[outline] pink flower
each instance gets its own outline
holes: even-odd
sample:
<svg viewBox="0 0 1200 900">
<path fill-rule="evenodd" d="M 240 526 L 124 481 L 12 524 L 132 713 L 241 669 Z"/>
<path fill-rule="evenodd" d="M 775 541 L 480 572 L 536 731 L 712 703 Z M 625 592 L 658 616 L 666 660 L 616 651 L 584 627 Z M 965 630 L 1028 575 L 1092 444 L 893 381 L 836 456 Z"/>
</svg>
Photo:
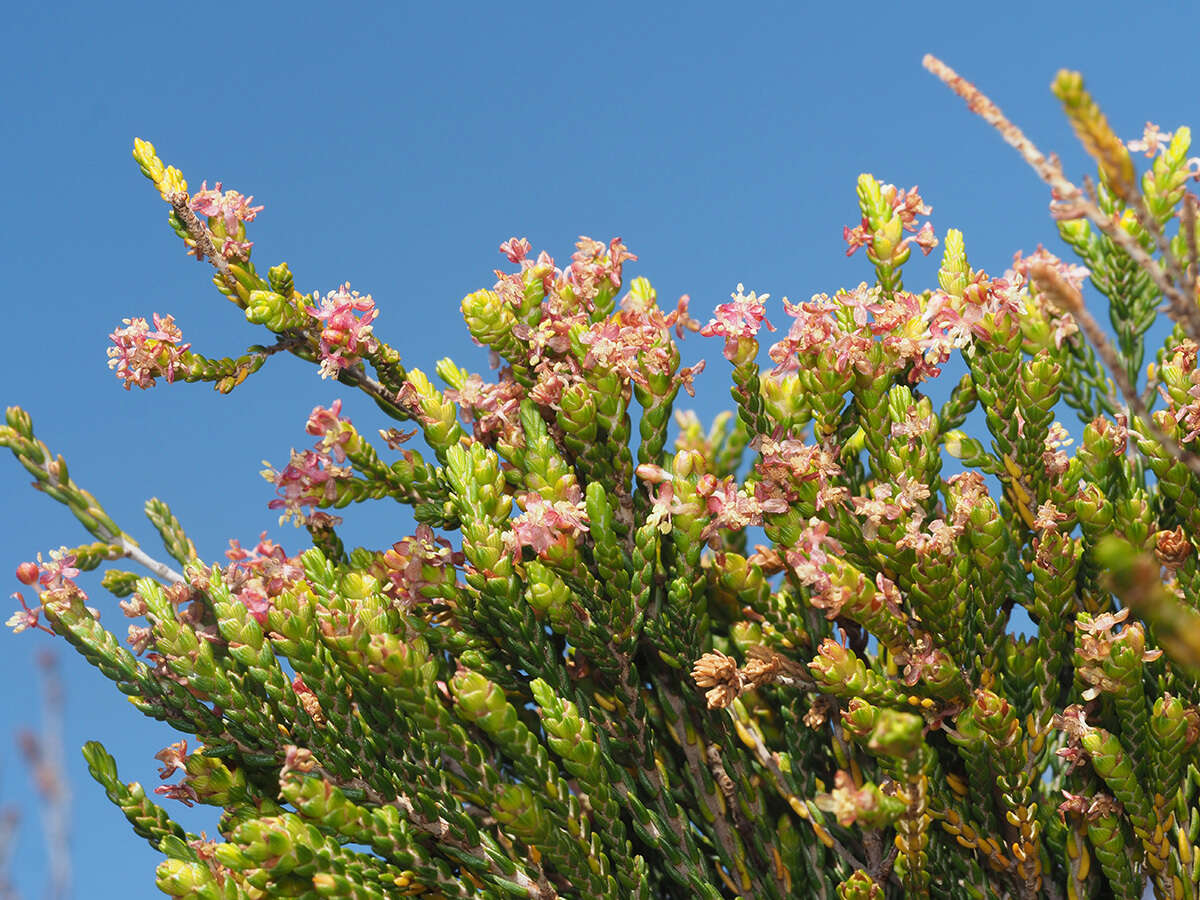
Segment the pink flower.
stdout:
<svg viewBox="0 0 1200 900">
<path fill-rule="evenodd" d="M 843 226 L 843 238 L 847 245 L 846 256 L 851 256 L 861 247 L 870 247 L 872 242 L 869 222 L 864 216 L 861 223 L 855 227 Z"/>
<path fill-rule="evenodd" d="M 607 245 L 582 235 L 576 244 L 577 250 L 572 257 L 573 263 L 563 272 L 563 277 L 569 283 L 587 287 L 606 279 L 613 288 L 619 288 L 622 282 L 622 271 L 624 262 L 637 260 L 637 256 L 629 251 L 618 236 L 614 238 Z"/>
<path fill-rule="evenodd" d="M 696 486 L 697 493 L 704 501 L 707 511 L 712 518 L 701 533 L 701 538 L 707 540 L 723 529 L 735 531 L 754 525 L 761 525 L 764 513 L 776 514 L 788 511 L 787 501 L 781 497 L 761 497 L 740 492 L 734 476 L 718 480 L 713 474 L 705 473 Z"/>
<path fill-rule="evenodd" d="M 936 683 L 952 665 L 952 660 L 944 651 L 934 646 L 930 635 L 922 634 L 917 637 L 911 646 L 905 648 L 896 661 L 904 664 L 903 683 L 911 687 L 923 680 Z"/>
<path fill-rule="evenodd" d="M 956 525 L 964 525 L 974 509 L 982 507 L 989 495 L 983 475 L 976 471 L 965 471 L 951 476 L 947 479 L 953 508 L 953 520 Z"/>
<path fill-rule="evenodd" d="M 922 481 L 910 478 L 906 473 L 900 473 L 896 480 L 901 492 L 896 497 L 896 502 L 906 511 L 915 511 L 920 510 L 923 501 L 929 498 L 931 494 L 928 486 Z"/>
<path fill-rule="evenodd" d="M 678 339 L 683 340 L 685 330 L 693 332 L 697 332 L 701 327 L 699 321 L 689 316 L 690 295 L 682 294 L 677 302 L 676 310 L 667 316 L 668 324 L 673 326 Z"/>
<path fill-rule="evenodd" d="M 774 375 L 797 371 L 800 367 L 799 356 L 816 351 L 841 337 L 842 331 L 834 315 L 837 305 L 826 294 L 817 294 L 807 303 L 793 304 L 784 298 L 783 303 L 785 310 L 794 320 L 786 337 L 769 348 L 769 357 L 777 363 Z"/>
<path fill-rule="evenodd" d="M 568 542 L 574 542 L 578 535 L 589 530 L 583 501 L 558 500 L 550 502 L 537 493 L 529 492 L 522 495 L 521 499 L 525 506 L 525 512 L 509 521 L 512 529 L 504 534 L 505 544 L 516 557 L 524 546 L 530 547 L 538 556 L 542 556 L 553 546 L 563 546 Z"/>
<path fill-rule="evenodd" d="M 636 325 L 629 327 L 624 325 L 619 313 L 594 325 L 579 337 L 580 343 L 588 347 L 588 352 L 583 362 L 584 369 L 598 368 L 614 371 L 626 378 L 640 377 L 637 361 L 638 354 L 648 346 L 647 337 L 652 343 L 658 333 L 647 335 Z"/>
<path fill-rule="evenodd" d="M 363 353 L 373 352 L 378 345 L 372 334 L 371 324 L 378 314 L 373 298 L 369 295 L 363 296 L 351 290 L 348 281 L 336 291 L 331 292 L 321 299 L 319 308 L 306 306 L 305 311 L 316 319 L 325 323 L 321 336 L 320 346 L 322 358 L 320 371 L 323 378 L 336 376 L 340 370 L 354 365 Z"/>
<path fill-rule="evenodd" d="M 19 601 L 21 609 L 13 613 L 6 622 L 6 626 L 12 628 L 14 634 L 19 633 L 28 629 L 40 630 L 50 634 L 55 633 L 49 628 L 39 623 L 39 617 L 42 609 L 40 605 L 32 610 L 27 604 L 21 592 L 15 592 L 11 596 Z"/>
<path fill-rule="evenodd" d="M 179 343 L 182 337 L 181 331 L 175 324 L 172 316 L 161 317 L 154 312 L 154 331 L 143 318 L 124 319 L 125 328 L 118 329 L 109 336 L 115 346 L 108 348 L 109 365 L 123 381 L 126 391 L 135 384 L 142 389 L 154 386 L 157 376 L 164 376 L 169 384 L 173 382 L 177 371 L 191 345 Z"/>
<path fill-rule="evenodd" d="M 18 565 L 16 572 L 16 576 L 19 581 L 29 587 L 38 581 L 40 570 L 37 564 L 32 562 L 25 562 Z"/>
<path fill-rule="evenodd" d="M 252 588 L 244 588 L 236 593 L 238 598 L 261 627 L 267 624 L 268 615 L 272 605 L 268 598 Z"/>
<path fill-rule="evenodd" d="M 884 184 L 881 190 L 901 219 L 906 230 L 911 231 L 915 230 L 915 221 L 917 216 L 927 216 L 932 212 L 932 208 L 921 198 L 915 185 L 907 191 L 898 189 L 889 184 Z"/>
<path fill-rule="evenodd" d="M 267 504 L 270 509 L 285 509 L 280 522 L 294 517 L 299 525 L 308 519 L 301 509 L 306 506 L 313 507 L 330 505 L 337 497 L 337 481 L 351 477 L 350 470 L 333 465 L 329 457 L 316 451 L 309 450 L 298 452 L 293 450 L 290 462 L 281 473 L 272 467 L 263 471 L 264 477 L 272 481 L 277 489 L 278 497 Z"/>
<path fill-rule="evenodd" d="M 128 628 L 127 642 L 130 646 L 134 654 L 139 655 L 145 652 L 149 647 L 154 645 L 153 628 L 131 625 Z"/>
<path fill-rule="evenodd" d="M 1200 368 L 1189 373 L 1190 386 L 1185 395 L 1191 399 L 1185 404 L 1180 406 L 1161 384 L 1157 387 L 1167 404 L 1169 414 L 1185 433 L 1180 439 L 1185 444 L 1200 437 Z"/>
<path fill-rule="evenodd" d="M 187 807 L 191 807 L 200 799 L 194 788 L 185 781 L 178 784 L 160 785 L 153 790 L 155 794 L 180 801 Z"/>
<path fill-rule="evenodd" d="M 923 513 L 919 512 L 905 524 L 905 533 L 897 542 L 898 547 L 912 549 L 920 557 L 949 555 L 954 549 L 954 543 L 964 530 L 962 524 L 949 524 L 942 518 L 935 518 L 929 524 L 928 531 L 922 531 Z"/>
<path fill-rule="evenodd" d="M 267 538 L 263 531 L 256 546 L 250 550 L 242 548 L 238 539 L 229 539 L 230 548 L 225 555 L 232 563 L 222 573 L 225 584 L 242 603 L 261 626 L 265 626 L 268 614 L 273 605 L 273 600 L 304 577 L 304 572 L 298 557 L 289 557 L 282 547 Z M 309 521 L 317 514 L 309 515 Z"/>
<path fill-rule="evenodd" d="M 1090 271 L 1086 266 L 1065 262 L 1039 244 L 1034 253 L 1026 257 L 1018 250 L 1014 255 L 1012 265 L 1003 278 L 1012 283 L 1027 284 L 1031 267 L 1037 264 L 1045 264 L 1050 266 L 1066 281 L 1077 290 L 1082 290 L 1084 281 L 1091 275 Z"/>
<path fill-rule="evenodd" d="M 727 340 L 745 337 L 754 337 L 765 323 L 769 331 L 775 331 L 774 327 L 765 317 L 764 301 L 769 298 L 769 294 L 758 295 L 752 291 L 748 296 L 744 292 L 744 284 L 738 283 L 736 292 L 731 294 L 732 302 L 718 305 L 715 309 L 715 317 L 699 330 L 702 336 L 724 336 Z"/>
<path fill-rule="evenodd" d="M 662 534 L 670 533 L 672 526 L 672 517 L 678 506 L 674 497 L 674 488 L 672 483 L 668 481 L 659 485 L 657 491 L 652 494 L 652 503 L 651 510 L 646 520 L 646 524 L 651 524 Z"/>
<path fill-rule="evenodd" d="M 703 372 L 706 365 L 706 360 L 702 360 L 691 366 L 685 367 L 680 369 L 677 376 L 678 382 L 691 397 L 695 397 L 694 380 L 695 376 Z"/>
<path fill-rule="evenodd" d="M 810 366 L 831 363 L 836 371 L 843 374 L 852 368 L 875 377 L 890 375 L 891 363 L 884 361 L 889 371 L 879 371 L 880 362 L 872 357 L 873 335 L 883 333 L 894 327 L 905 327 L 915 313 L 904 294 L 885 302 L 878 288 L 863 283 L 851 291 L 839 291 L 833 299 L 824 293 L 815 295 L 808 301 L 797 305 L 783 299 L 785 310 L 794 320 L 787 336 L 768 350 L 769 356 L 777 364 L 772 374 L 777 377 Z M 850 313 L 853 325 L 846 322 L 845 311 Z M 879 321 L 871 322 L 872 313 Z"/>
<path fill-rule="evenodd" d="M 876 484 L 872 489 L 872 496 L 868 498 L 853 495 L 850 499 L 856 514 L 866 519 L 863 529 L 863 536 L 869 540 L 875 539 L 881 524 L 886 520 L 891 521 L 899 518 L 904 510 L 898 503 L 892 502 L 892 487 L 887 484 Z"/>
<path fill-rule="evenodd" d="M 70 582 L 80 574 L 80 570 L 72 566 L 76 561 L 76 556 L 67 552 L 66 546 L 54 551 L 50 551 L 50 562 L 43 562 L 41 554 L 37 554 L 40 573 L 38 578 L 43 590 L 55 590 L 69 586 L 76 587 Z"/>
<path fill-rule="evenodd" d="M 890 184 L 884 184 L 880 186 L 883 197 L 892 208 L 894 214 L 901 220 L 903 231 L 916 233 L 903 239 L 892 251 L 893 257 L 910 243 L 915 243 L 927 256 L 938 243 L 930 223 L 926 222 L 918 228 L 916 222 L 917 216 L 928 216 L 932 208 L 921 199 L 916 186 L 907 191 L 901 190 Z M 844 227 L 843 237 L 848 246 L 846 255 L 850 256 L 861 247 L 873 248 L 874 238 L 869 220 L 864 215 L 860 224 L 854 227 Z"/>
<path fill-rule="evenodd" d="M 821 809 L 833 813 L 839 825 L 849 827 L 864 816 L 869 817 L 876 812 L 879 806 L 879 800 L 875 793 L 865 787 L 858 788 L 849 773 L 840 770 L 836 773 L 834 790 L 826 794 L 819 794 L 814 802 Z"/>
<path fill-rule="evenodd" d="M 800 496 L 799 486 L 805 482 L 817 481 L 816 509 L 820 510 L 826 506 L 843 502 L 847 492 L 846 488 L 834 485 L 833 481 L 841 476 L 842 471 L 832 454 L 825 449 L 815 445 L 806 445 L 801 441 L 794 439 L 777 440 L 764 437 L 760 442 L 761 461 L 755 466 L 762 479 L 762 483 L 776 487 L 787 500 L 793 501 Z"/>
<path fill-rule="evenodd" d="M 984 271 L 974 272 L 960 299 L 939 290 L 934 290 L 924 314 L 929 326 L 929 337 L 919 344 L 926 354 L 937 353 L 944 362 L 948 357 L 949 349 L 967 346 L 973 336 L 983 340 L 990 340 L 1006 320 L 1009 328 L 1014 328 L 1024 306 L 1020 282 L 999 278 L 990 278 Z"/>
<path fill-rule="evenodd" d="M 417 527 L 415 535 L 401 539 L 384 553 L 382 562 L 386 573 L 386 592 L 402 603 L 405 608 L 411 609 L 425 600 L 427 588 L 454 582 L 454 568 L 465 564 L 465 555 L 460 551 L 455 551 L 447 538 L 437 536 L 430 526 L 422 524 Z"/>
<path fill-rule="evenodd" d="M 170 778 L 176 771 L 186 771 L 185 763 L 188 755 L 186 739 L 173 743 L 153 756 L 165 765 L 158 771 L 160 779 Z"/>
<path fill-rule="evenodd" d="M 222 182 L 217 182 L 212 190 L 206 188 L 206 180 L 197 192 L 190 198 L 189 205 L 193 212 L 211 218 L 217 217 L 222 220 L 227 235 L 234 236 L 240 223 L 253 221 L 258 212 L 262 210 L 264 206 L 250 207 L 253 196 L 247 197 L 233 190 L 222 193 Z"/>
<path fill-rule="evenodd" d="M 510 262 L 517 263 L 522 262 L 531 250 L 530 242 L 525 238 L 519 238 L 513 237 L 508 240 L 500 244 L 500 251 L 508 258 Z"/>
<path fill-rule="evenodd" d="M 1058 510 L 1053 501 L 1047 500 L 1039 506 L 1034 523 L 1034 528 L 1040 531 L 1057 531 L 1059 523 L 1070 520 L 1070 516 Z"/>
<path fill-rule="evenodd" d="M 315 407 L 306 424 L 306 432 L 311 435 L 322 437 L 317 449 L 330 454 L 336 462 L 341 463 L 346 460 L 345 446 L 354 439 L 356 434 L 348 418 L 343 419 L 340 415 L 342 404 L 341 399 L 336 399 L 329 408 Z"/>
<path fill-rule="evenodd" d="M 785 556 L 787 563 L 793 570 L 801 582 L 819 594 L 827 592 L 831 587 L 830 575 L 822 568 L 831 561 L 826 549 L 838 554 L 844 553 L 843 548 L 837 540 L 829 536 L 829 523 L 813 517 L 794 545 L 786 550 Z"/>
<path fill-rule="evenodd" d="M 506 369 L 501 374 L 501 380 L 496 383 L 485 383 L 479 375 L 472 373 L 459 390 L 450 389 L 445 392 L 446 399 L 456 404 L 459 409 L 459 416 L 464 423 L 473 425 L 474 437 L 489 444 L 499 439 L 505 443 L 518 445 L 523 435 L 520 425 L 520 404 L 526 390 L 512 378 L 511 370 Z"/>
<path fill-rule="evenodd" d="M 936 425 L 933 415 L 921 417 L 917 406 L 910 406 L 906 411 L 904 420 L 892 423 L 890 430 L 893 445 L 899 445 L 899 438 L 903 438 L 905 444 L 910 451 L 915 449 L 923 438 L 934 430 Z"/>
<path fill-rule="evenodd" d="M 916 244 L 921 250 L 924 256 L 928 256 L 931 251 L 937 246 L 938 241 L 931 223 L 925 222 L 920 228 L 915 236 L 905 239 L 902 244 L 906 243 L 910 241 Z"/>
<path fill-rule="evenodd" d="M 744 294 L 744 286 L 739 282 L 736 293 L 731 294 L 732 302 L 718 305 L 714 311 L 716 316 L 698 332 L 703 336 L 723 336 L 726 340 L 723 353 L 728 360 L 735 361 L 747 349 L 745 345 L 753 341 L 763 323 L 771 332 L 776 329 L 765 317 L 765 308 L 762 301 L 769 299 L 769 294 L 758 295 L 753 291 L 748 295 Z"/>
<path fill-rule="evenodd" d="M 1142 138 L 1126 142 L 1126 147 L 1130 150 L 1136 152 L 1144 151 L 1146 157 L 1152 157 L 1166 149 L 1173 137 L 1173 132 L 1162 132 L 1155 123 L 1146 122 Z"/>
<path fill-rule="evenodd" d="M 874 302 L 865 305 L 865 310 L 870 312 L 874 318 L 869 327 L 873 335 L 883 335 L 902 330 L 911 322 L 920 318 L 921 308 L 919 299 L 909 292 L 899 291 L 889 295 L 874 290 L 873 295 Z"/>
</svg>

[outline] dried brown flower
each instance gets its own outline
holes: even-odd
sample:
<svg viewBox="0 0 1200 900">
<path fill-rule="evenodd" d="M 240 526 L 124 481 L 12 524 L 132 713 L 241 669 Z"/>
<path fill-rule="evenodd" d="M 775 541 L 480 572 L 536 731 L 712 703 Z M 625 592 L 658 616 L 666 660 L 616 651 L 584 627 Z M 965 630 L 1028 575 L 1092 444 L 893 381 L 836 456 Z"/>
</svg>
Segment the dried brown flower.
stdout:
<svg viewBox="0 0 1200 900">
<path fill-rule="evenodd" d="M 748 682 L 755 688 L 774 683 L 780 671 L 781 666 L 777 657 L 757 658 L 749 660 L 741 673 Z"/>
<path fill-rule="evenodd" d="M 838 706 L 833 698 L 823 695 L 817 695 L 813 700 L 809 709 L 802 718 L 803 723 L 810 728 L 815 730 L 824 726 Z"/>
<path fill-rule="evenodd" d="M 734 659 L 718 651 L 712 651 L 705 654 L 693 665 L 692 678 L 701 689 L 708 689 L 706 695 L 708 708 L 727 708 L 741 693 L 745 687 L 745 683 Z"/>
<path fill-rule="evenodd" d="M 313 720 L 317 725 L 325 725 L 326 719 L 316 695 L 304 682 L 303 677 L 297 674 L 292 683 L 297 699 L 303 709 Z"/>
<path fill-rule="evenodd" d="M 1194 745 L 1200 737 L 1200 711 L 1195 707 L 1186 707 L 1184 711 L 1184 715 L 1186 722 L 1185 743 L 1189 746 Z"/>
<path fill-rule="evenodd" d="M 1156 557 L 1161 565 L 1173 571 L 1179 568 L 1193 551 L 1191 543 L 1181 526 L 1177 526 L 1175 529 L 1158 531 L 1154 536 L 1155 544 L 1154 548 Z"/>
<path fill-rule="evenodd" d="M 755 552 L 747 558 L 747 564 L 751 566 L 758 565 L 766 576 L 774 575 L 786 569 L 786 565 L 780 553 L 773 548 L 760 544 L 755 546 Z"/>
<path fill-rule="evenodd" d="M 1075 314 L 1083 310 L 1083 300 L 1080 290 L 1062 276 L 1054 266 L 1043 262 L 1037 262 L 1030 266 L 1030 278 L 1038 293 L 1060 311 Z"/>
</svg>

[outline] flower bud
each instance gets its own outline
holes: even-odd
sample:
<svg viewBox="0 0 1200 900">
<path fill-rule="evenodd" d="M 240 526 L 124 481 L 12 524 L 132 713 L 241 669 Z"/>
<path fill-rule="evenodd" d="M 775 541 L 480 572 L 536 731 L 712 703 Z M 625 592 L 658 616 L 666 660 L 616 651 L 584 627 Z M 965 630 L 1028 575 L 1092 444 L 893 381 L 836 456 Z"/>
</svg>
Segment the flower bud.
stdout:
<svg viewBox="0 0 1200 900">
<path fill-rule="evenodd" d="M 465 720 L 473 722 L 489 733 L 512 728 L 517 722 L 516 710 L 506 701 L 503 690 L 479 673 L 464 669 L 455 674 L 448 686 L 456 701 L 456 710 Z"/>
<path fill-rule="evenodd" d="M 26 561 L 20 564 L 16 570 L 16 579 L 29 587 L 38 581 L 40 570 L 36 563 Z"/>
<path fill-rule="evenodd" d="M 530 788 L 523 784 L 511 784 L 502 788 L 496 797 L 492 810 L 497 820 L 510 827 L 524 841 L 531 844 L 541 840 L 547 832 L 549 827 L 548 821 L 540 804 Z"/>
<path fill-rule="evenodd" d="M 1098 485 L 1093 483 L 1085 486 L 1081 489 L 1076 499 L 1076 515 L 1084 526 L 1098 532 L 1103 532 L 1109 529 L 1112 524 L 1114 517 L 1113 505 L 1106 497 Z"/>
<path fill-rule="evenodd" d="M 200 862 L 190 862 L 178 859 L 168 858 L 158 865 L 156 872 L 156 886 L 166 895 L 179 898 L 208 895 L 205 889 L 211 889 L 212 881 L 212 873 L 206 865 Z"/>
</svg>

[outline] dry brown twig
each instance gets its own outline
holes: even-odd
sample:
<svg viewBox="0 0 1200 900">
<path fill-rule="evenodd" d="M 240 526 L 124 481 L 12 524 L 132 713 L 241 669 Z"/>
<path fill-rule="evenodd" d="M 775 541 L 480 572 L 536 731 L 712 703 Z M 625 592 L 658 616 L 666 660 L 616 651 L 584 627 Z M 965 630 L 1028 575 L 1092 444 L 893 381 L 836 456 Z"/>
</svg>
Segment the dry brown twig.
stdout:
<svg viewBox="0 0 1200 900">
<path fill-rule="evenodd" d="M 1043 155 L 1015 124 L 1008 120 L 997 106 L 976 87 L 936 57 L 928 53 L 923 59 L 923 65 L 965 101 L 969 108 L 997 130 L 1006 143 L 1015 148 L 1042 179 L 1051 187 L 1063 218 L 1086 217 L 1128 255 L 1141 268 L 1148 273 L 1167 301 L 1167 311 L 1172 320 L 1181 325 L 1190 338 L 1200 343 L 1200 311 L 1193 298 L 1186 296 L 1183 289 L 1171 279 L 1158 260 L 1148 254 L 1138 241 L 1098 207 L 1079 187 L 1066 178 L 1058 161 Z"/>
<path fill-rule="evenodd" d="M 966 102 L 969 109 L 997 130 L 1006 143 L 1013 147 L 1051 188 L 1064 218 L 1086 217 L 1149 275 L 1167 301 L 1166 311 L 1191 339 L 1200 343 L 1200 308 L 1195 301 L 1194 267 L 1181 268 L 1172 253 L 1160 228 L 1148 228 L 1146 222 L 1153 219 L 1139 196 L 1132 204 L 1138 219 L 1155 238 L 1156 244 L 1168 262 L 1167 270 L 1111 217 L 1104 214 L 1095 202 L 1065 176 L 1057 159 L 1046 157 L 1001 111 L 984 93 L 936 57 L 926 54 L 922 64 Z M 1031 270 L 1031 277 L 1039 292 L 1074 316 L 1104 362 L 1131 411 L 1145 426 L 1150 435 L 1196 475 L 1200 477 L 1200 458 L 1160 429 L 1119 363 L 1116 351 L 1096 320 L 1087 309 L 1081 294 L 1048 265 L 1038 265 Z M 1189 239 L 1189 252 L 1194 260 L 1195 232 L 1187 229 L 1188 215 L 1194 223 L 1195 211 L 1184 199 L 1184 235 Z"/>
</svg>

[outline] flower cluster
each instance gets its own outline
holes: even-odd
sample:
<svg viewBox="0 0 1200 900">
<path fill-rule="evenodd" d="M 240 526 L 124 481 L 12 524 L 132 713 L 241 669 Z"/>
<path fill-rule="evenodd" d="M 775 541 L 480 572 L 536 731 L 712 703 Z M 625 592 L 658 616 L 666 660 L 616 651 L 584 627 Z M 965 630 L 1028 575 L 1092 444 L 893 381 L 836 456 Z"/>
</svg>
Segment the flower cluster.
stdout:
<svg viewBox="0 0 1200 900">
<path fill-rule="evenodd" d="M 185 363 L 191 344 L 181 343 L 182 333 L 171 315 L 160 317 L 158 313 L 153 313 L 154 326 L 152 330 L 144 318 L 123 319 L 126 327 L 117 330 L 109 336 L 114 345 L 108 349 L 109 367 L 115 369 L 126 390 L 136 385 L 143 390 L 156 385 L 156 377 L 163 377 L 169 383 L 174 382 L 178 369 Z"/>
<path fill-rule="evenodd" d="M 846 225 L 843 230 L 843 238 L 847 244 L 847 256 L 853 255 L 858 248 L 864 247 L 880 256 L 898 253 L 910 244 L 916 244 L 927 256 L 938 243 L 930 221 L 917 226 L 917 217 L 930 215 L 932 208 L 922 200 L 915 186 L 906 191 L 889 184 L 882 184 L 878 189 L 882 206 L 890 208 L 892 214 L 887 221 L 896 223 L 890 231 L 907 232 L 911 235 L 898 240 L 874 225 L 871 213 L 865 211 L 860 224 L 852 228 Z"/>
<path fill-rule="evenodd" d="M 371 325 L 378 313 L 371 295 L 360 296 L 357 291 L 351 291 L 349 283 L 345 283 L 338 290 L 327 293 L 319 302 L 319 306 L 306 307 L 305 312 L 324 324 L 320 334 L 321 378 L 336 377 L 340 371 L 354 365 L 364 353 L 372 353 L 376 346 Z"/>
<path fill-rule="evenodd" d="M 272 600 L 292 588 L 303 579 L 303 570 L 299 557 L 289 557 L 284 550 L 263 532 L 252 549 L 244 549 L 237 539 L 230 539 L 230 548 L 224 555 L 231 562 L 222 575 L 225 584 L 236 598 L 243 604 L 260 625 L 265 625 Z"/>
</svg>

